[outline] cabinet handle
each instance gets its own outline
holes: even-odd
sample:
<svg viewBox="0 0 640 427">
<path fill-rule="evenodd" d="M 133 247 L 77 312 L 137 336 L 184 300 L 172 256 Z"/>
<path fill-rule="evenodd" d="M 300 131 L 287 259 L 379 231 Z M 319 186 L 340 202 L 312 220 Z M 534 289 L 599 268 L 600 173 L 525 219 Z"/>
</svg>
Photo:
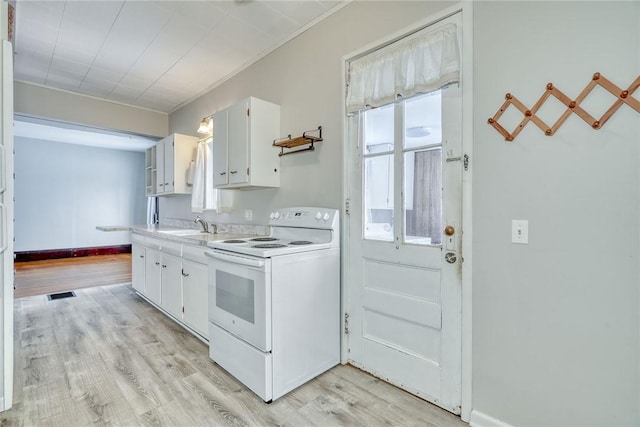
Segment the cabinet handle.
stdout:
<svg viewBox="0 0 640 427">
<path fill-rule="evenodd" d="M 162 265 L 162 268 L 166 268 L 168 266 L 166 265 Z"/>
<path fill-rule="evenodd" d="M 182 269 L 182 276 L 185 277 L 189 277 L 189 274 L 184 272 L 184 269 Z"/>
<path fill-rule="evenodd" d="M 235 174 L 238 172 L 236 171 L 230 171 L 230 174 Z"/>
<path fill-rule="evenodd" d="M 221 172 L 220 175 L 222 176 L 226 175 L 226 172 Z"/>
<path fill-rule="evenodd" d="M 161 183 L 161 184 L 158 185 L 161 187 L 163 187 L 165 185 Z"/>
<path fill-rule="evenodd" d="M 156 261 L 155 264 L 156 265 L 160 265 L 160 263 Z"/>
<path fill-rule="evenodd" d="M 141 255 L 138 257 L 143 258 L 144 258 L 144 255 Z"/>
<path fill-rule="evenodd" d="M 170 184 L 168 183 L 163 184 L 167 186 Z"/>
</svg>

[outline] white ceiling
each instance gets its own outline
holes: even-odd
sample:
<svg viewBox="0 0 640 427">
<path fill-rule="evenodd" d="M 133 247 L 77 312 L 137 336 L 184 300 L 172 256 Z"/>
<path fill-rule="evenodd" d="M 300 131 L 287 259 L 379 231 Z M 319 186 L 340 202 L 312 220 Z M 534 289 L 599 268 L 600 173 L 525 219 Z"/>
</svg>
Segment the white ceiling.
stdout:
<svg viewBox="0 0 640 427">
<path fill-rule="evenodd" d="M 17 0 L 15 35 L 15 79 L 168 113 L 198 97 L 342 6 L 344 1 L 322 1 L 308 0 L 286 1 L 243 0 L 227 1 L 196 1 L 86 0 L 60 1 Z"/>
</svg>

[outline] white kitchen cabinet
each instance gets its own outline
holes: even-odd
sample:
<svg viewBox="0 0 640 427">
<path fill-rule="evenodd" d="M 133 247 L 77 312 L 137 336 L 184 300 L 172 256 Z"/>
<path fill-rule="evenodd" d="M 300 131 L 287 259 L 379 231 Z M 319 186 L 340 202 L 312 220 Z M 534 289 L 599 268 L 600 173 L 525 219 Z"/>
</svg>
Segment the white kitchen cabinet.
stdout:
<svg viewBox="0 0 640 427">
<path fill-rule="evenodd" d="M 201 335 L 207 337 L 208 335 L 208 265 L 184 259 L 182 260 L 183 289 L 183 297 L 184 315 L 183 319 L 185 324 Z"/>
<path fill-rule="evenodd" d="M 145 285 L 144 296 L 153 302 L 159 305 L 161 304 L 161 268 L 162 262 L 160 251 L 146 247 L 145 254 Z"/>
<path fill-rule="evenodd" d="M 145 248 L 138 244 L 132 243 L 132 285 L 135 290 L 141 293 L 145 293 Z"/>
<path fill-rule="evenodd" d="M 158 142 L 155 147 L 156 171 L 155 184 L 155 194 L 160 195 L 183 194 L 190 194 L 192 190 L 192 186 L 187 183 L 188 172 L 191 161 L 195 160 L 196 149 L 198 138 L 180 134 L 172 134 Z"/>
<path fill-rule="evenodd" d="M 165 312 L 171 315 L 176 321 L 202 337 L 208 339 L 208 270 L 207 259 L 205 255 L 206 246 L 183 244 L 173 241 L 144 236 L 134 233 L 132 237 L 132 280 L 134 289 Z"/>
<path fill-rule="evenodd" d="M 182 319 L 182 289 L 181 260 L 179 257 L 162 252 L 161 267 L 161 307 L 170 314 L 178 319 Z"/>
<path fill-rule="evenodd" d="M 152 196 L 156 194 L 157 180 L 157 164 L 156 147 L 154 146 L 149 148 L 145 152 L 145 192 L 147 196 Z"/>
<path fill-rule="evenodd" d="M 214 180 L 214 187 L 222 188 L 280 187 L 279 157 L 273 147 L 273 140 L 280 137 L 280 106 L 255 98 L 251 97 L 213 114 L 213 136 L 212 145 Z"/>
</svg>

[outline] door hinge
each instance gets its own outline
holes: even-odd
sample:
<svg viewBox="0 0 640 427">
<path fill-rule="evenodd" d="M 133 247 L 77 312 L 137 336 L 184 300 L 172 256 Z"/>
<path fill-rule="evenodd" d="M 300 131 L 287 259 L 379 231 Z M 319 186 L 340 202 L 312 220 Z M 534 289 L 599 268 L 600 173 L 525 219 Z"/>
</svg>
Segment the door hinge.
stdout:
<svg viewBox="0 0 640 427">
<path fill-rule="evenodd" d="M 345 201 L 345 214 L 349 215 L 350 213 L 350 198 L 346 198 Z"/>
<path fill-rule="evenodd" d="M 247 115 L 249 118 L 250 114 L 250 110 L 248 107 L 247 111 Z"/>
<path fill-rule="evenodd" d="M 250 175 L 250 168 L 247 168 L 247 175 Z"/>
<path fill-rule="evenodd" d="M 184 305 L 182 308 L 182 312 L 184 315 Z"/>
<path fill-rule="evenodd" d="M 468 171 L 469 167 L 469 164 L 470 160 L 469 155 L 465 154 L 464 153 L 463 160 L 463 166 L 465 171 Z"/>
<path fill-rule="evenodd" d="M 349 334 L 349 314 L 345 312 L 344 317 L 344 334 L 347 335 Z"/>
</svg>

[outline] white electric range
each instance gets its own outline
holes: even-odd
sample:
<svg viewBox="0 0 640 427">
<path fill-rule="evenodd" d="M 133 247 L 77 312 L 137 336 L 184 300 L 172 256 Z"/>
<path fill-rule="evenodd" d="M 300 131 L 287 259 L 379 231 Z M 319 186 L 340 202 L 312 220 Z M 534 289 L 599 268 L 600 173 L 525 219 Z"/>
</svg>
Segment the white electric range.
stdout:
<svg viewBox="0 0 640 427">
<path fill-rule="evenodd" d="M 209 331 L 210 357 L 267 402 L 274 400 L 339 363 L 340 345 L 340 258 L 339 215 L 337 210 L 320 208 L 304 207 L 280 209 L 270 214 L 271 235 L 252 239 L 237 239 L 209 242 L 207 254 L 209 258 Z"/>
</svg>

